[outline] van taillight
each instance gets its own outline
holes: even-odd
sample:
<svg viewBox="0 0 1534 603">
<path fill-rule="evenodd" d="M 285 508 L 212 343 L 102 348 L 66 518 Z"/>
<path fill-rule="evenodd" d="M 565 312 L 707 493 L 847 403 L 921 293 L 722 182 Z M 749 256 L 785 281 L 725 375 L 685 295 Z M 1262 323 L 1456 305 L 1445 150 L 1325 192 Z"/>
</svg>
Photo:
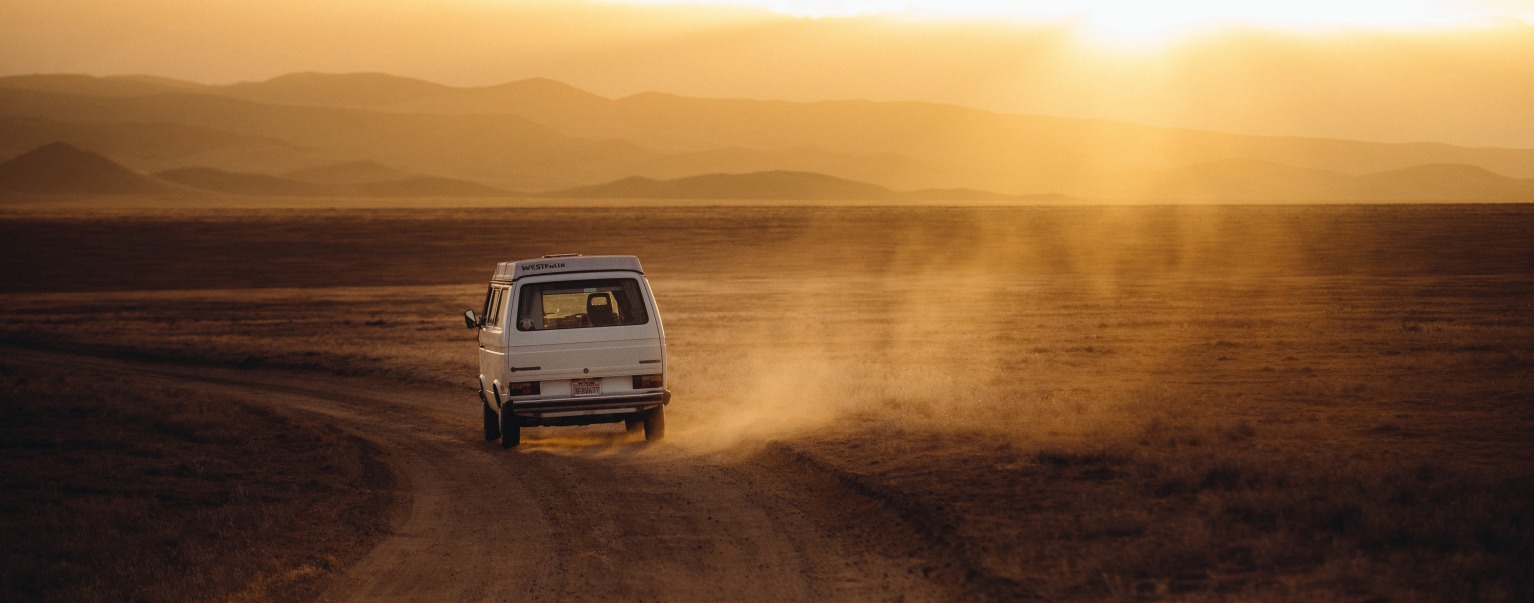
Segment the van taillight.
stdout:
<svg viewBox="0 0 1534 603">
<path fill-rule="evenodd" d="M 664 382 L 663 375 L 659 374 L 653 375 L 636 375 L 632 377 L 634 389 L 650 389 L 663 387 Z"/>
<path fill-rule="evenodd" d="M 512 396 L 517 396 L 538 395 L 541 393 L 540 382 L 536 381 L 530 382 L 520 382 L 508 383 L 506 387 L 506 394 Z"/>
</svg>

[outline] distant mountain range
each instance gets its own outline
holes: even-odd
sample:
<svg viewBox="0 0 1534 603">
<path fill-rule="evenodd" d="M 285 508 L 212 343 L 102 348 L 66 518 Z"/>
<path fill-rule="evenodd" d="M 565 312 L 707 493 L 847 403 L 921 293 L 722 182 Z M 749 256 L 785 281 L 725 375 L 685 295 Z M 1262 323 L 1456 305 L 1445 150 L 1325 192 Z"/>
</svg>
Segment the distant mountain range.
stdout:
<svg viewBox="0 0 1534 603">
<path fill-rule="evenodd" d="M 897 192 L 881 186 L 812 173 L 782 171 L 740 174 L 712 174 L 664 181 L 634 177 L 599 185 L 533 193 L 518 193 L 471 182 L 440 177 L 416 176 L 373 162 L 349 162 L 298 170 L 282 176 L 229 171 L 205 167 L 176 168 L 144 176 L 104 156 L 61 142 L 54 142 L 0 164 L 0 191 L 38 195 L 146 195 L 182 196 L 211 193 L 252 197 L 509 197 L 639 199 L 703 199 L 895 201 L 944 200 L 1020 200 L 1024 199 L 969 190 Z"/>
<path fill-rule="evenodd" d="M 1110 122 L 994 113 L 941 104 L 855 101 L 800 102 L 700 99 L 651 92 L 612 100 L 552 80 L 538 79 L 467 89 L 381 74 L 306 74 L 219 86 L 142 76 L 31 75 L 0 78 L 0 158 L 18 156 L 56 140 L 101 153 L 161 184 L 247 195 L 515 195 L 617 197 L 678 198 L 784 198 L 1028 200 L 1032 194 L 1092 199 L 1226 202 L 1351 201 L 1533 201 L 1534 149 L 1467 148 L 1435 143 L 1402 144 L 1225 134 Z"/>
<path fill-rule="evenodd" d="M 1270 162 L 1228 160 L 1206 163 L 1163 171 L 1147 176 L 1137 190 L 1107 196 L 1137 196 L 1144 199 L 1241 202 L 1280 201 L 1385 201 L 1408 202 L 1528 201 L 1534 201 L 1534 179 L 1510 178 L 1477 166 L 1461 164 L 1427 164 L 1361 175 L 1348 175 L 1324 170 L 1300 168 Z"/>
<path fill-rule="evenodd" d="M 382 165 L 371 169 L 386 180 L 335 182 L 337 174 L 358 173 L 358 164 L 323 166 L 297 172 L 304 179 L 228 171 L 204 167 L 180 168 L 144 175 L 99 154 L 62 142 L 54 142 L 0 163 L 0 191 L 38 196 L 79 195 L 139 195 L 190 196 L 209 193 L 262 197 L 480 197 L 513 196 L 511 192 L 476 183 L 439 177 L 414 176 L 389 172 Z"/>
<path fill-rule="evenodd" d="M 632 177 L 597 185 L 545 192 L 538 196 L 561 198 L 628 199 L 809 200 L 881 201 L 993 201 L 1067 201 L 1067 197 L 1056 195 L 1013 196 L 968 189 L 927 189 L 915 191 L 897 191 L 874 184 L 849 180 L 817 173 L 788 171 L 769 171 L 739 174 L 709 174 L 666 180 Z"/>
<path fill-rule="evenodd" d="M 422 176 L 396 176 L 385 179 L 367 181 L 363 180 L 336 182 L 317 181 L 249 173 L 233 172 L 203 167 L 182 168 L 154 173 L 155 177 L 196 189 L 243 196 L 307 197 L 508 197 L 515 193 L 477 183 L 447 178 Z M 321 171 L 327 167 L 345 168 L 346 164 L 338 164 L 304 171 Z"/>
</svg>

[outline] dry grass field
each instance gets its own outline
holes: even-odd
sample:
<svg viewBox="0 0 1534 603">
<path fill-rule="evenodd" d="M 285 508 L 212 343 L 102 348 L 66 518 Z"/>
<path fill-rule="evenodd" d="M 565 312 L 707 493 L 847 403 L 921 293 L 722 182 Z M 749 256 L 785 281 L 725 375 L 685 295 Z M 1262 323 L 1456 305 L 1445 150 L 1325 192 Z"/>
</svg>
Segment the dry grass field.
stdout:
<svg viewBox="0 0 1534 603">
<path fill-rule="evenodd" d="M 923 570 L 983 598 L 1073 600 L 1519 601 L 1534 597 L 1534 241 L 1534 206 L 1449 206 L 899 208 L 853 207 L 542 208 L 449 210 L 269 210 L 12 213 L 0 218 L 0 344 L 272 372 L 276 370 L 461 388 L 464 417 L 473 417 L 474 344 L 458 313 L 479 303 L 494 262 L 561 252 L 636 254 L 642 258 L 664 314 L 672 358 L 669 445 L 711 453 L 764 452 L 811 464 L 896 512 L 940 559 Z M 65 404 L 122 408 L 81 394 L 80 375 L 41 387 L 40 375 L 6 366 L 7 413 L 30 417 Z M 47 515 L 48 501 L 7 485 L 7 517 Z M 13 548 L 11 566 L 54 568 L 74 554 Z M 529 429 L 530 446 L 575 445 L 557 437 L 619 427 Z M 32 433 L 70 432 L 75 418 L 35 419 Z M 63 467 L 60 483 L 94 483 L 94 472 Z M 37 461 L 16 451 L 6 461 L 25 468 Z M 124 387 L 131 399 L 164 397 Z M 33 588 L 8 577 L 11 594 Z M 110 488 L 155 488 L 132 480 Z"/>
<path fill-rule="evenodd" d="M 99 375 L 87 380 L 69 367 L 0 360 L 0 436 L 4 552 L 0 554 L 0 590 L 6 600 L 114 601 L 270 600 L 312 597 L 323 583 L 315 580 L 334 567 L 354 562 L 387 530 L 385 511 L 391 502 L 392 478 L 368 443 L 307 418 L 241 402 L 202 396 L 152 380 Z"/>
</svg>

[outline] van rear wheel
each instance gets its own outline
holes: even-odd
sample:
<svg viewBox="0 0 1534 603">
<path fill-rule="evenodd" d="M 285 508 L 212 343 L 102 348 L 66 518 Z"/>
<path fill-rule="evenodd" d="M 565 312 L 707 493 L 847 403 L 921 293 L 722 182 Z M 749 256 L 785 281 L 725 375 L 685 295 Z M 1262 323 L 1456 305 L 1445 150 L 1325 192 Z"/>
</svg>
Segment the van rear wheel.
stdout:
<svg viewBox="0 0 1534 603">
<path fill-rule="evenodd" d="M 500 414 L 499 429 L 501 433 L 501 444 L 502 448 L 512 448 L 517 446 L 520 442 L 520 426 L 516 419 L 509 408 L 503 408 Z"/>
<path fill-rule="evenodd" d="M 665 429 L 664 412 L 664 406 L 657 407 L 646 414 L 643 422 L 643 426 L 646 440 L 653 442 L 663 440 Z"/>
<path fill-rule="evenodd" d="M 484 415 L 484 436 L 487 441 L 492 441 L 500 437 L 499 416 L 488 404 L 488 402 L 482 400 L 483 411 Z"/>
</svg>

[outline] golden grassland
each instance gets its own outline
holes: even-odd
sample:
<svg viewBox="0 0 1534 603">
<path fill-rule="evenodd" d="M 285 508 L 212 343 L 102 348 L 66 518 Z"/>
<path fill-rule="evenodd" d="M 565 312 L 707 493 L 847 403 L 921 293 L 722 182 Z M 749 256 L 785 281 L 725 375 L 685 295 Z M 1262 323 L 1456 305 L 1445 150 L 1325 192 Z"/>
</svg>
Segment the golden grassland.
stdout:
<svg viewBox="0 0 1534 603">
<path fill-rule="evenodd" d="M 764 447 L 814 462 L 854 489 L 894 508 L 946 560 L 927 569 L 994 598 L 1340 600 L 1522 600 L 1534 593 L 1534 382 L 1534 241 L 1534 211 L 1527 206 L 1088 208 L 704 208 L 154 213 L 62 217 L 12 216 L 0 221 L 8 280 L 0 297 L 0 341 L 17 345 L 278 370 L 309 371 L 462 387 L 466 417 L 472 415 L 474 346 L 457 313 L 480 302 L 493 262 L 567 251 L 640 254 L 659 297 L 672 351 L 670 442 L 704 451 Z"/>
<path fill-rule="evenodd" d="M 387 529 L 382 513 L 389 503 L 392 477 L 366 442 L 298 415 L 166 386 L 162 381 L 121 376 L 83 375 L 69 367 L 0 361 L 0 436 L 4 521 L 0 539 L 7 543 L 0 564 L 0 590 L 7 600 L 144 601 L 261 600 L 313 597 L 324 573 L 358 559 Z"/>
</svg>

